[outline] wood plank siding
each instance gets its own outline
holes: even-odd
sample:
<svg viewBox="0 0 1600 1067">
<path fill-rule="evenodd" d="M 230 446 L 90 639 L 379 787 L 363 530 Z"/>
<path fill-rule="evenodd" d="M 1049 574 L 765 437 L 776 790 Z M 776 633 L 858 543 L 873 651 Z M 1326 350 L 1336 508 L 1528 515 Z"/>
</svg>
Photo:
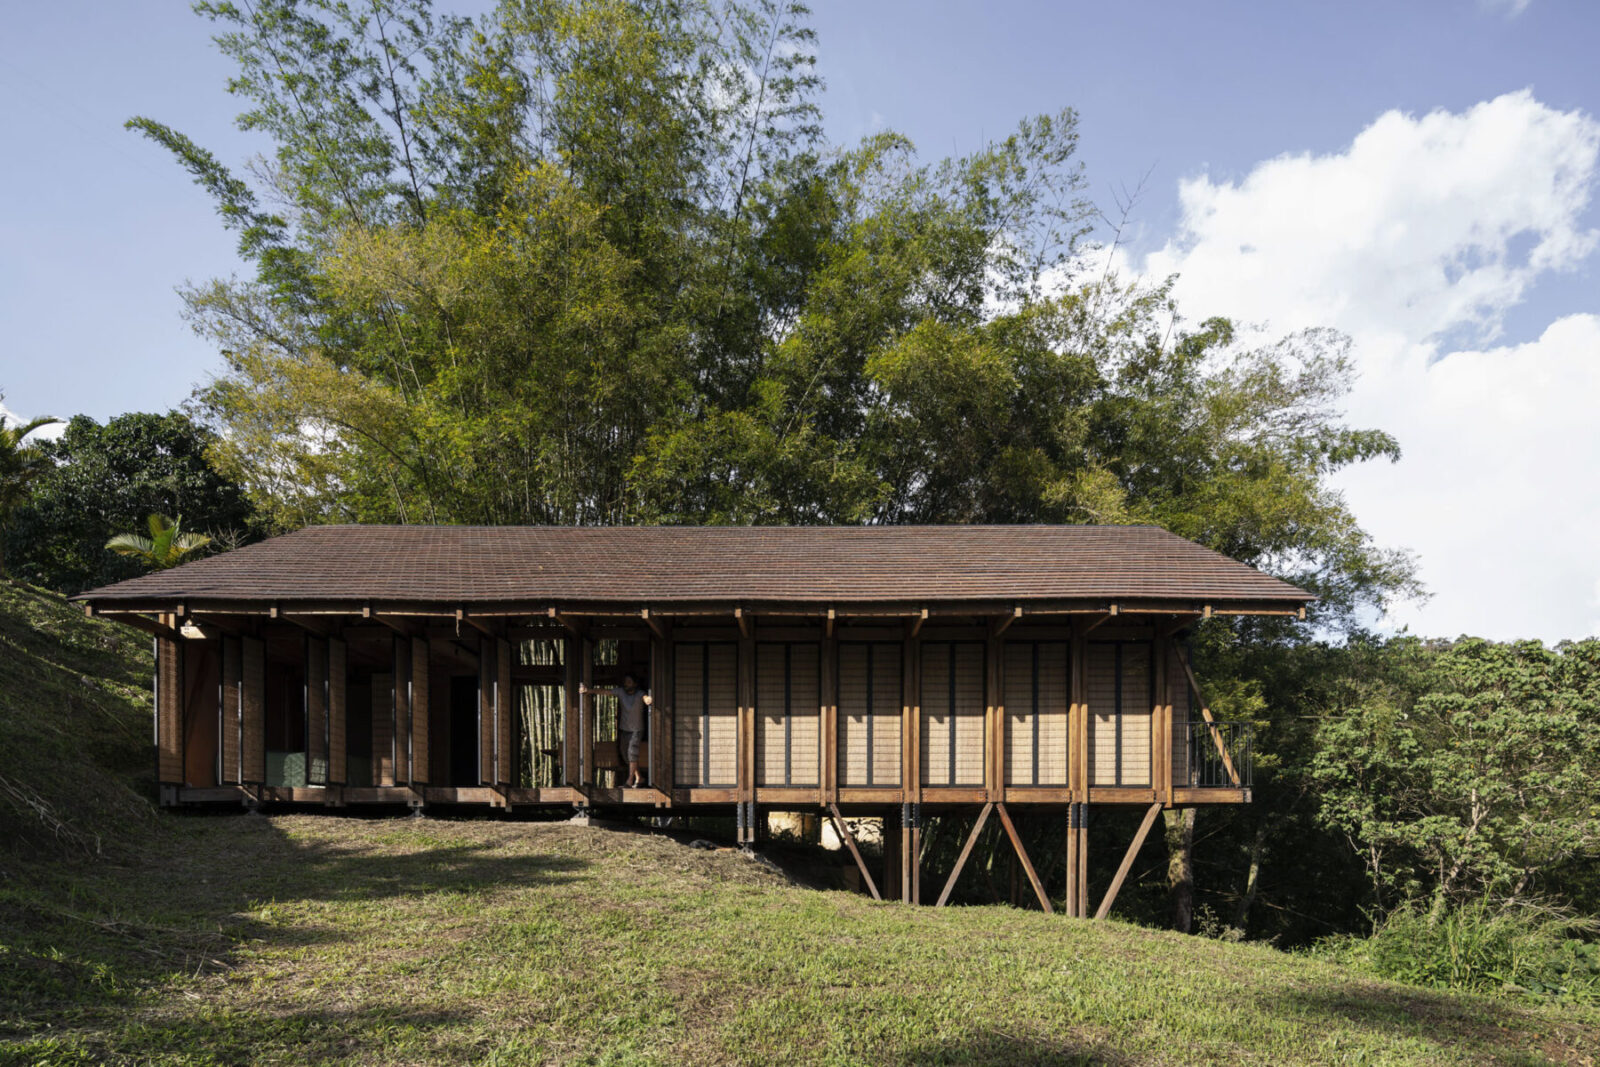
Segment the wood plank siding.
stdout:
<svg viewBox="0 0 1600 1067">
<path fill-rule="evenodd" d="M 675 750 L 675 783 L 680 786 L 720 787 L 735 788 L 738 783 L 738 646 L 736 642 L 678 642 L 675 652 L 674 668 Z"/>
</svg>

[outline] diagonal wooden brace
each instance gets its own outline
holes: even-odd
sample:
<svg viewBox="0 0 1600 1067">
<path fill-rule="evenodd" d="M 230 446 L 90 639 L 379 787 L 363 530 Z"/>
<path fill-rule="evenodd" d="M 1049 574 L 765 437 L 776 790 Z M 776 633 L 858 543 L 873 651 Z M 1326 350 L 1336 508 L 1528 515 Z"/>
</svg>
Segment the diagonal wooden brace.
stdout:
<svg viewBox="0 0 1600 1067">
<path fill-rule="evenodd" d="M 1041 905 L 1043 911 L 1047 914 L 1053 914 L 1053 908 L 1042 884 L 1002 801 L 995 805 L 1004 828 L 1017 855 L 1023 869 Z"/>
<path fill-rule="evenodd" d="M 983 806 L 958 858 L 936 903 L 936 907 L 944 906 L 952 892 L 963 868 L 973 849 L 990 813 L 996 805 L 992 801 Z"/>
<path fill-rule="evenodd" d="M 874 900 L 883 900 L 853 835 L 849 830 L 836 804 L 830 803 L 828 809 L 836 831 L 845 844 L 855 860 L 870 892 Z"/>
<path fill-rule="evenodd" d="M 1109 913 L 1118 893 L 1157 817 L 1161 813 L 1163 806 L 1159 801 L 1150 806 L 1101 903 L 1094 916 L 1096 920 L 1104 919 Z"/>
</svg>

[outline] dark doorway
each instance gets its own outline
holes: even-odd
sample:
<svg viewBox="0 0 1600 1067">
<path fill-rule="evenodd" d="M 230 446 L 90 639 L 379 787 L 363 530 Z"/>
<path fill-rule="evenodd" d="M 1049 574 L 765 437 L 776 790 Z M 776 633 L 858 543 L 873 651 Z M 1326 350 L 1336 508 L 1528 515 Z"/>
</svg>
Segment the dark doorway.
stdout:
<svg viewBox="0 0 1600 1067">
<path fill-rule="evenodd" d="M 472 676 L 456 676 L 451 678 L 449 715 L 450 719 L 450 785 L 458 788 L 479 785 L 478 679 Z"/>
</svg>

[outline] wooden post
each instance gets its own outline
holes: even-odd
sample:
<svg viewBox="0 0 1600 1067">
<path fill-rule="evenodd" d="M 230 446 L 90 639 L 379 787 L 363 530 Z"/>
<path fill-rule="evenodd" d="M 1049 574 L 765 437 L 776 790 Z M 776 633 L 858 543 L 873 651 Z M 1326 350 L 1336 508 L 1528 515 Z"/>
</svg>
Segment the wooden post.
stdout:
<svg viewBox="0 0 1600 1067">
<path fill-rule="evenodd" d="M 1162 807 L 1162 803 L 1156 802 L 1151 804 L 1100 905 L 1094 916 L 1096 920 L 1103 919 L 1109 914 L 1117 895 Z"/>
<path fill-rule="evenodd" d="M 582 673 L 579 663 L 582 652 L 582 643 L 577 637 L 563 634 L 563 661 L 565 668 L 563 727 L 563 781 L 570 789 L 581 787 L 582 731 L 581 699 L 579 692 Z"/>
<path fill-rule="evenodd" d="M 1045 913 L 1053 915 L 1053 908 L 1039 877 L 1025 850 L 1022 840 L 1016 830 L 1003 802 L 995 805 L 1004 828 L 1015 851 L 1016 856 Z"/>
<path fill-rule="evenodd" d="M 242 662 L 241 675 L 241 757 L 244 784 L 262 785 L 265 777 L 265 644 L 259 638 L 245 637 L 241 639 Z"/>
<path fill-rule="evenodd" d="M 497 679 L 496 661 L 497 641 L 492 637 L 486 635 L 479 638 L 478 688 L 479 704 L 478 713 L 479 783 L 488 786 L 498 785 L 496 737 L 496 696 L 495 687 Z"/>
<path fill-rule="evenodd" d="M 598 785 L 594 753 L 595 748 L 593 712 L 594 698 L 592 694 L 585 695 L 579 695 L 580 754 L 581 768 L 580 786 L 593 786 Z M 586 636 L 578 642 L 580 652 L 579 671 L 582 687 L 593 687 L 593 642 Z"/>
<path fill-rule="evenodd" d="M 1002 682 L 1000 666 L 1003 644 L 996 627 L 991 627 L 985 641 L 985 700 L 986 706 L 984 772 L 987 798 L 992 802 L 1004 799 L 1002 748 L 1003 744 L 1004 714 Z M 949 758 L 956 759 L 953 751 Z"/>
<path fill-rule="evenodd" d="M 995 805 L 988 801 L 980 810 L 979 814 L 938 899 L 935 906 L 942 907 L 946 904 L 989 816 Z"/>
<path fill-rule="evenodd" d="M 737 793 L 740 801 L 746 805 L 748 814 L 753 815 L 756 767 L 756 737 L 754 679 L 755 645 L 750 621 L 741 614 L 740 618 L 741 634 L 738 645 L 737 684 L 738 715 L 736 741 L 738 759 L 737 768 Z M 751 819 L 747 819 L 741 843 L 753 843 L 756 837 Z"/>
<path fill-rule="evenodd" d="M 410 778 L 413 785 L 426 785 L 430 780 L 430 753 L 431 653 L 429 639 L 425 637 L 412 637 L 410 650 L 411 672 L 411 746 L 412 754 Z"/>
<path fill-rule="evenodd" d="M 1158 631 L 1152 643 L 1151 695 L 1153 703 L 1151 737 L 1151 776 L 1156 798 L 1166 804 L 1170 804 L 1172 795 L 1171 754 L 1171 704 L 1169 696 L 1168 659 L 1167 651 L 1170 639 Z"/>
<path fill-rule="evenodd" d="M 496 697 L 495 713 L 496 739 L 495 748 L 497 756 L 496 783 L 507 790 L 518 785 L 518 763 L 514 749 L 515 735 L 513 725 L 515 702 L 511 678 L 513 651 L 510 641 L 499 637 L 496 641 L 495 665 L 496 669 L 495 691 Z"/>
<path fill-rule="evenodd" d="M 670 639 L 666 624 L 654 619 L 649 619 L 653 632 L 651 643 L 650 691 L 652 702 L 648 714 L 649 761 L 647 767 L 647 782 L 652 788 L 671 791 L 670 775 L 671 731 L 669 725 L 671 703 L 669 676 Z"/>
<path fill-rule="evenodd" d="M 904 901 L 903 859 L 904 829 L 901 819 L 901 808 L 884 814 L 882 827 L 883 895 L 887 899 Z"/>
<path fill-rule="evenodd" d="M 913 818 L 907 847 L 910 863 L 910 882 L 908 897 L 911 904 L 920 905 L 922 901 L 920 885 L 922 835 L 920 802 L 912 806 Z"/>
<path fill-rule="evenodd" d="M 1068 807 L 1066 840 L 1065 844 L 1066 914 L 1070 917 L 1079 917 L 1077 885 L 1077 870 L 1079 862 L 1078 847 L 1078 829 L 1077 825 L 1078 805 L 1072 802 Z"/>
</svg>

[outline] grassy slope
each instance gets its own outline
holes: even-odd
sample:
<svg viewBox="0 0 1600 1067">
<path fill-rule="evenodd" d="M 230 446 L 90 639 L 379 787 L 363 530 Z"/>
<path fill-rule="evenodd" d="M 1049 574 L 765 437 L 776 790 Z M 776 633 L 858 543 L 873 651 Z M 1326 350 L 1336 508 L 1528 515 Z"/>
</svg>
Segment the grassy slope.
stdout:
<svg viewBox="0 0 1600 1067">
<path fill-rule="evenodd" d="M 169 815 L 148 831 L 138 815 L 123 817 L 137 844 L 93 856 L 82 847 L 0 857 L 0 1063 L 154 1062 L 809 1063 L 1527 1063 L 1584 1061 L 1600 1044 L 1600 1013 L 1437 993 L 1363 979 L 1334 964 L 1123 926 L 1076 922 L 1003 908 L 915 909 L 793 887 L 767 868 L 731 852 L 699 852 L 663 836 L 504 820 L 386 820 L 324 816 Z M 67 668 L 54 680 L 0 667 L 4 715 L 57 713 L 62 726 L 120 712 L 144 763 L 146 711 L 134 679 L 84 683 L 76 654 L 112 637 L 28 593 L 24 606 L 59 617 L 34 639 L 5 621 L 8 657 Z M 10 722 L 0 743 L 28 737 L 40 760 L 74 760 Z M 139 671 L 137 636 L 111 670 Z M 16 677 L 51 699 L 17 703 Z M 77 817 L 96 812 L 59 793 L 60 809 Z M 25 767 L 32 788 L 46 789 L 44 772 Z M 132 791 L 114 782 L 96 804 Z"/>
</svg>

